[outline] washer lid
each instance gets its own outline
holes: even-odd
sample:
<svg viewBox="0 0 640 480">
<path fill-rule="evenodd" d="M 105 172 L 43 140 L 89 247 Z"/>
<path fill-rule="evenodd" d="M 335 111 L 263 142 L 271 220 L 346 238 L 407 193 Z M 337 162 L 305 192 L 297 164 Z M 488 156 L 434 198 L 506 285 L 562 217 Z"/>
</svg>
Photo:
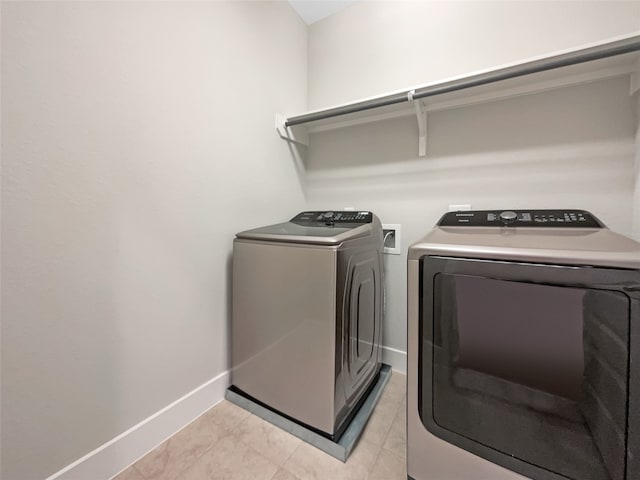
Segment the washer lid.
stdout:
<svg viewBox="0 0 640 480">
<path fill-rule="evenodd" d="M 306 211 L 297 215 L 288 222 L 262 227 L 241 232 L 236 234 L 236 238 L 271 241 L 329 245 L 337 245 L 347 240 L 364 236 L 372 232 L 373 213 L 366 211 L 349 211 L 345 212 L 323 211 Z"/>
</svg>

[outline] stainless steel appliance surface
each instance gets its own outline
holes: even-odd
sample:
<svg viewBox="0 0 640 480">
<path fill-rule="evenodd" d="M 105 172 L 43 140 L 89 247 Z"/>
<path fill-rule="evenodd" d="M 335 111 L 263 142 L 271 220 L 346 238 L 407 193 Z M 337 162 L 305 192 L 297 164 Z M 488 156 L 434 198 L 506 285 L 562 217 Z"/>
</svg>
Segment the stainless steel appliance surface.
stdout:
<svg viewBox="0 0 640 480">
<path fill-rule="evenodd" d="M 232 338 L 232 388 L 283 415 L 332 438 L 337 438 L 376 379 L 381 366 L 381 324 L 383 313 L 382 227 L 378 218 L 369 211 L 306 211 L 287 222 L 237 233 L 233 247 Z"/>
<path fill-rule="evenodd" d="M 407 474 L 414 480 L 512 480 L 517 479 L 640 480 L 640 280 L 640 244 L 605 227 L 594 215 L 582 210 L 453 211 L 444 215 L 430 233 L 409 248 L 408 257 Z"/>
</svg>

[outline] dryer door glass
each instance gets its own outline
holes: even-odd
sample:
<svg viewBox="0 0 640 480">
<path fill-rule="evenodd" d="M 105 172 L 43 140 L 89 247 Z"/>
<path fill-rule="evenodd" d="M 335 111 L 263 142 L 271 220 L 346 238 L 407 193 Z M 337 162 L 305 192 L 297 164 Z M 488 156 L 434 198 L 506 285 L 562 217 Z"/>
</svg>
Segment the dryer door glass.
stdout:
<svg viewBox="0 0 640 480">
<path fill-rule="evenodd" d="M 503 454 L 544 470 L 578 480 L 621 480 L 625 479 L 628 391 L 630 298 L 621 291 L 591 286 L 580 282 L 554 283 L 540 281 L 552 267 L 502 263 L 492 266 L 492 274 L 485 277 L 476 269 L 436 273 L 430 280 L 431 300 L 424 310 L 431 312 L 423 325 L 422 388 L 422 419 L 429 430 L 445 430 L 469 442 L 474 442 L 498 455 Z M 549 278 L 562 278 L 556 269 Z"/>
</svg>

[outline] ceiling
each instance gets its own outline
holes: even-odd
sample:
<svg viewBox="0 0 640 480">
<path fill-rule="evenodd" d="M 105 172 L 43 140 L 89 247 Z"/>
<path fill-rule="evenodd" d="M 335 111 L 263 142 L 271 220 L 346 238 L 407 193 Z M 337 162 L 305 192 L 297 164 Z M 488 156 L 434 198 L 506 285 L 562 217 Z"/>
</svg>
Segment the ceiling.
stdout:
<svg viewBox="0 0 640 480">
<path fill-rule="evenodd" d="M 358 0 L 289 0 L 290 4 L 297 13 L 307 25 L 311 25 L 313 23 L 340 11 L 353 4 Z"/>
</svg>

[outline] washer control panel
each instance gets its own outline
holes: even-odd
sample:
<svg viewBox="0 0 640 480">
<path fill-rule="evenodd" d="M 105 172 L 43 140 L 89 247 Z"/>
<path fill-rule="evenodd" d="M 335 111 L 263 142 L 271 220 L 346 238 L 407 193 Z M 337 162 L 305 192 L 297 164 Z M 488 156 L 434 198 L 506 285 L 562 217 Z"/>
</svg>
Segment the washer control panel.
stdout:
<svg viewBox="0 0 640 480">
<path fill-rule="evenodd" d="M 337 225 L 346 226 L 372 223 L 373 217 L 372 213 L 368 211 L 307 211 L 299 214 L 294 217 L 291 222 L 302 225 L 309 226 L 318 226 Z"/>
<path fill-rule="evenodd" d="M 437 226 L 454 226 L 509 227 L 513 226 L 532 227 L 592 228 L 605 228 L 605 225 L 589 212 L 582 210 L 497 210 L 493 211 L 458 211 L 446 213 L 438 222 Z"/>
</svg>

